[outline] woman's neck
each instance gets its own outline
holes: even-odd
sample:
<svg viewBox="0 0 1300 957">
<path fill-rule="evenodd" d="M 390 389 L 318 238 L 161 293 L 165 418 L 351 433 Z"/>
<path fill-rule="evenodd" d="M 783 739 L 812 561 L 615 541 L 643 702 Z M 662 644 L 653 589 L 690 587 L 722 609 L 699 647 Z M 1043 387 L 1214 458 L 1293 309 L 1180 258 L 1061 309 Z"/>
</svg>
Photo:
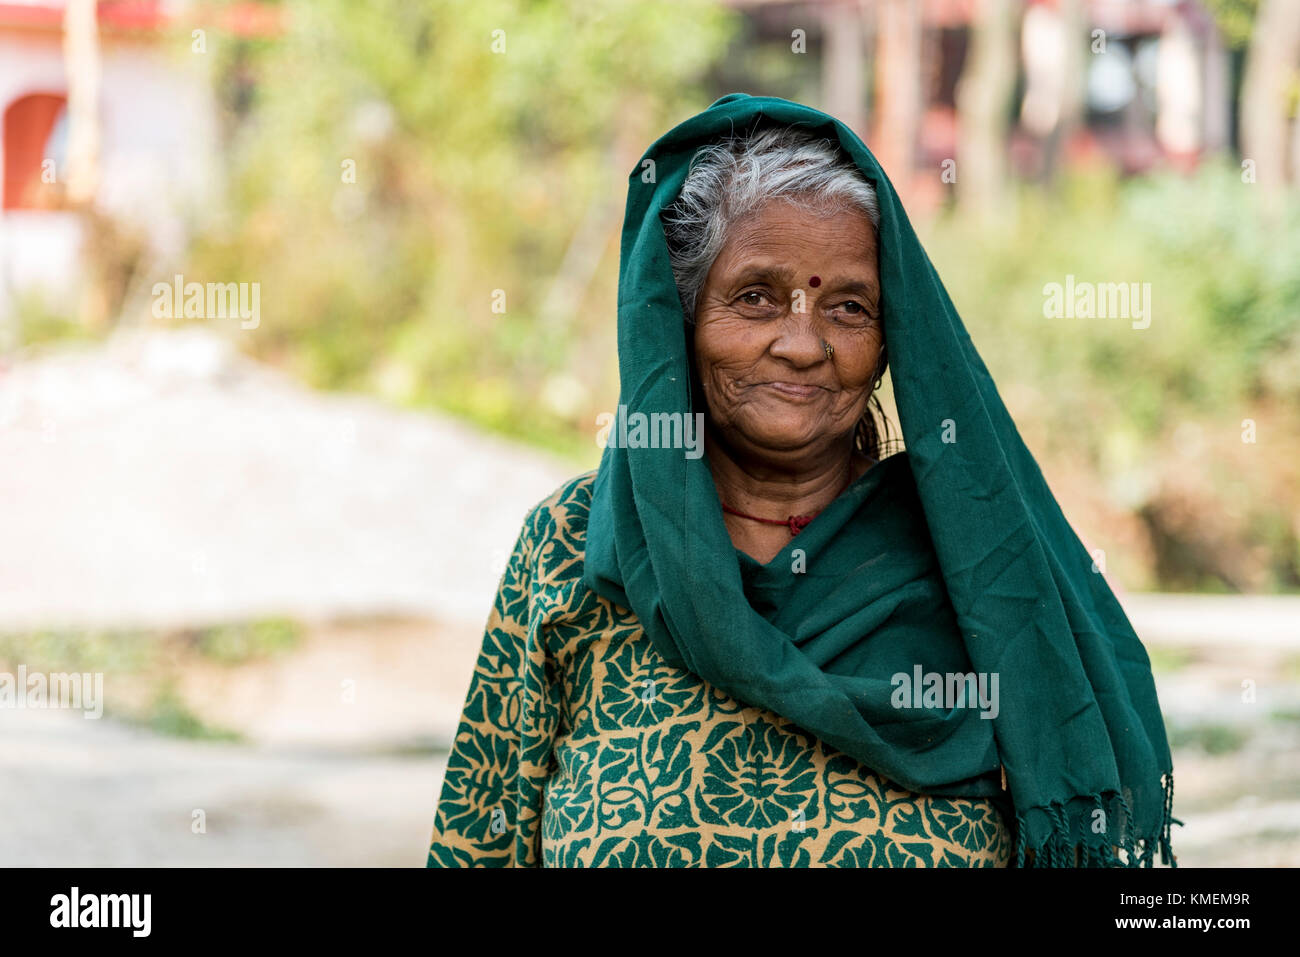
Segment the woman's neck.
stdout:
<svg viewBox="0 0 1300 957">
<path fill-rule="evenodd" d="M 810 516 L 823 510 L 853 481 L 873 464 L 873 460 L 847 446 L 839 453 L 828 455 L 798 471 L 779 469 L 730 454 L 728 449 L 715 442 L 706 444 L 709 464 L 721 502 L 732 509 L 749 515 L 783 522 L 791 515 Z M 734 546 L 765 565 L 789 543 L 791 536 L 788 526 L 767 524 L 724 512 L 724 520 Z"/>
</svg>

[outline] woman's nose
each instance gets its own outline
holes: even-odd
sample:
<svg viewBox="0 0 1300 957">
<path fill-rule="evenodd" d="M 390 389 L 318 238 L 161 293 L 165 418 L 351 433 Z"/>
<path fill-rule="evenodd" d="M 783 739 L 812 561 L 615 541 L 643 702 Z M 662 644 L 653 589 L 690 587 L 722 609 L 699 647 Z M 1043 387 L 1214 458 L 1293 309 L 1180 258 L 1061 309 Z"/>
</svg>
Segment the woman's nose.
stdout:
<svg viewBox="0 0 1300 957">
<path fill-rule="evenodd" d="M 769 350 L 773 355 L 787 360 L 801 367 L 812 365 L 827 358 L 821 338 L 816 332 L 810 316 L 807 312 L 800 314 L 792 309 L 780 320 L 779 331 Z"/>
</svg>

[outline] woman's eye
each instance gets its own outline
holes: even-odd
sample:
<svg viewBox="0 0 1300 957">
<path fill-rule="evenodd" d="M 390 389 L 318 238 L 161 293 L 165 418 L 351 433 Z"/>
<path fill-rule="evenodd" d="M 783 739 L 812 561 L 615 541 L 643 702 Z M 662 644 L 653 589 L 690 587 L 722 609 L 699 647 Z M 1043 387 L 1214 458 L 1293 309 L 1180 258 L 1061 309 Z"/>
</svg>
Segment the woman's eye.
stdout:
<svg viewBox="0 0 1300 957">
<path fill-rule="evenodd" d="M 757 314 L 761 311 L 766 316 L 771 310 L 773 300 L 767 292 L 759 289 L 745 291 L 736 298 L 735 304 L 743 307 Z"/>
<path fill-rule="evenodd" d="M 871 318 L 871 315 L 865 306 L 859 302 L 850 300 L 839 305 L 838 309 L 857 319 L 867 318 Z"/>
</svg>

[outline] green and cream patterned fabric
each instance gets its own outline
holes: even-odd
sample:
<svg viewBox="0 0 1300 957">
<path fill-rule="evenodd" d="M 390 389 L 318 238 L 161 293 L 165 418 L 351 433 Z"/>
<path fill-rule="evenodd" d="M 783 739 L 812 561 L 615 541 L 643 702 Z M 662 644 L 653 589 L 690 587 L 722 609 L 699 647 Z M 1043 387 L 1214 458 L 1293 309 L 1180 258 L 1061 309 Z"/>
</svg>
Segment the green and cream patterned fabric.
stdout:
<svg viewBox="0 0 1300 957">
<path fill-rule="evenodd" d="M 427 860 L 428 866 L 680 866 L 853 867 L 874 866 L 1008 866 L 1011 837 L 993 799 L 929 797 L 903 790 L 769 710 L 743 705 L 688 671 L 670 666 L 658 655 L 633 613 L 592 592 L 582 581 L 586 530 L 594 472 L 568 482 L 529 513 L 499 588 L 446 769 Z"/>
</svg>

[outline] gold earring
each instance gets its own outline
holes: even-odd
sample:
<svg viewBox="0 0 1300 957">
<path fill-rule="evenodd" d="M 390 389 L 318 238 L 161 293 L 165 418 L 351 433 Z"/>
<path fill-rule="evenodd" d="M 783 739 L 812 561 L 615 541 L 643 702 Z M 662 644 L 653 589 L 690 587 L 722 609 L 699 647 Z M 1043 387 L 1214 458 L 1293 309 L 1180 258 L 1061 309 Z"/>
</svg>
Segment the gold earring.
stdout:
<svg viewBox="0 0 1300 957">
<path fill-rule="evenodd" d="M 827 359 L 829 360 L 833 359 L 834 353 L 834 347 L 827 341 L 823 340 L 824 351 Z"/>
</svg>

